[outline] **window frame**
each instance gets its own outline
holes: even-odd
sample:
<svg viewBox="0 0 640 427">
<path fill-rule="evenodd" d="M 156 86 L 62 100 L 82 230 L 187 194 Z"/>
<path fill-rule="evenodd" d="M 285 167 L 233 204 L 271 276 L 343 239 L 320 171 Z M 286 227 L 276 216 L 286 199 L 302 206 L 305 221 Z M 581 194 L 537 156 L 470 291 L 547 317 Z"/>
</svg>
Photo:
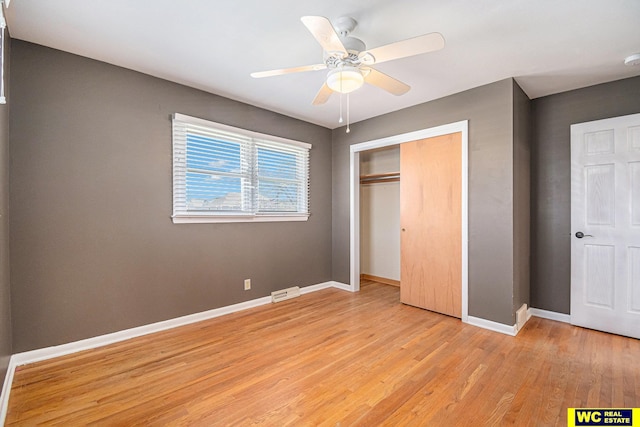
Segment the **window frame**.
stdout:
<svg viewBox="0 0 640 427">
<path fill-rule="evenodd" d="M 191 223 L 222 223 L 257 222 L 307 221 L 310 215 L 309 209 L 310 189 L 310 152 L 312 145 L 307 143 L 247 130 L 178 113 L 173 113 L 172 118 L 172 148 L 173 212 L 171 217 L 174 224 Z M 255 195 L 251 197 L 250 211 L 245 212 L 213 211 L 191 211 L 187 208 L 186 195 L 187 188 L 186 175 L 188 170 L 186 160 L 188 128 L 190 125 L 207 129 L 213 132 L 227 133 L 248 144 L 255 153 L 259 147 L 267 146 L 271 149 L 276 149 L 279 144 L 283 149 L 292 148 L 305 151 L 302 157 L 304 161 L 303 168 L 303 176 L 300 183 L 299 191 L 304 199 L 299 200 L 299 207 L 306 207 L 306 212 L 259 212 Z M 255 193 L 259 180 L 257 172 L 257 155 L 251 155 L 249 161 L 252 172 L 251 191 Z M 244 207 L 245 193 L 241 193 Z M 248 159 L 243 159 L 241 153 L 241 163 Z"/>
</svg>

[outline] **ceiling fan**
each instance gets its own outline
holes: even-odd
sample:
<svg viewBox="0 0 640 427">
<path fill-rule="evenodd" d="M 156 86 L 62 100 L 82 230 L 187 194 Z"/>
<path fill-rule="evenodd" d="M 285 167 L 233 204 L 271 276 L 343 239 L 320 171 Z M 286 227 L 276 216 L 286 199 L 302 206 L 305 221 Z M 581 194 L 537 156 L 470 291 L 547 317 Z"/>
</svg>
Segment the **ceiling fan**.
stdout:
<svg viewBox="0 0 640 427">
<path fill-rule="evenodd" d="M 320 16 L 305 16 L 300 19 L 324 50 L 323 63 L 284 69 L 280 69 L 251 73 L 252 77 L 257 78 L 268 77 L 286 74 L 329 69 L 325 82 L 311 104 L 316 105 L 325 104 L 333 92 L 347 94 L 359 88 L 365 83 L 381 88 L 394 95 L 402 95 L 410 89 L 408 85 L 375 69 L 373 65 L 389 61 L 443 49 L 445 42 L 443 36 L 436 32 L 423 35 L 389 44 L 368 50 L 362 41 L 349 35 L 357 25 L 356 21 L 348 16 L 337 19 L 335 29 L 327 18 Z"/>
</svg>

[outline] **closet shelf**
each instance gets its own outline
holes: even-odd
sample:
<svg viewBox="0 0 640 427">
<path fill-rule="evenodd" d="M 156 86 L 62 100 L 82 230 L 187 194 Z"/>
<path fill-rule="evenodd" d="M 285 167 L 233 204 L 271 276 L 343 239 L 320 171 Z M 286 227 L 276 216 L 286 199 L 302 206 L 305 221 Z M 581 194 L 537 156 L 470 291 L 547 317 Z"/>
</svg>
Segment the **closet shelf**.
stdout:
<svg viewBox="0 0 640 427">
<path fill-rule="evenodd" d="M 360 184 L 371 184 L 387 182 L 396 182 L 400 181 L 400 172 L 392 172 L 390 173 L 373 174 L 363 175 L 360 176 Z"/>
</svg>

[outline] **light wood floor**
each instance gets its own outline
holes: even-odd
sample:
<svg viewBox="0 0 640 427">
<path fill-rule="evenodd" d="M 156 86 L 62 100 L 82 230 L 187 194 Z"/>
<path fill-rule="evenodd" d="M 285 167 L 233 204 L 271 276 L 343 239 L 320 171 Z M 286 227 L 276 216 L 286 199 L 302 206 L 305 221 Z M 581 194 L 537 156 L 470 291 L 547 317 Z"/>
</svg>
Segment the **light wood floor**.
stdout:
<svg viewBox="0 0 640 427">
<path fill-rule="evenodd" d="M 370 282 L 356 295 L 332 288 L 282 302 L 60 358 L 21 367 L 15 372 L 6 425 L 58 424 L 68 426 L 94 423 L 100 425 L 282 425 L 373 426 L 561 425 L 566 426 L 567 407 L 640 407 L 640 341 L 588 330 L 533 317 L 516 338 L 462 324 L 460 320 L 399 304 L 399 288 Z"/>
</svg>

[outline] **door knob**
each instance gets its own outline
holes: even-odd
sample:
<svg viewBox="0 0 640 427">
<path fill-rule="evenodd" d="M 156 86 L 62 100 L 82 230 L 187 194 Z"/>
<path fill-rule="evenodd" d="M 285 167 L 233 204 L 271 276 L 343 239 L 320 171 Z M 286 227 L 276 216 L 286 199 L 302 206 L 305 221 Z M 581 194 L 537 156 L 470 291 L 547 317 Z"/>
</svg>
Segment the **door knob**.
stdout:
<svg viewBox="0 0 640 427">
<path fill-rule="evenodd" d="M 587 235 L 589 234 L 585 235 L 582 231 L 581 233 L 580 231 L 575 233 L 575 237 L 580 238 L 580 239 L 584 237 L 593 237 L 593 235 Z"/>
</svg>

